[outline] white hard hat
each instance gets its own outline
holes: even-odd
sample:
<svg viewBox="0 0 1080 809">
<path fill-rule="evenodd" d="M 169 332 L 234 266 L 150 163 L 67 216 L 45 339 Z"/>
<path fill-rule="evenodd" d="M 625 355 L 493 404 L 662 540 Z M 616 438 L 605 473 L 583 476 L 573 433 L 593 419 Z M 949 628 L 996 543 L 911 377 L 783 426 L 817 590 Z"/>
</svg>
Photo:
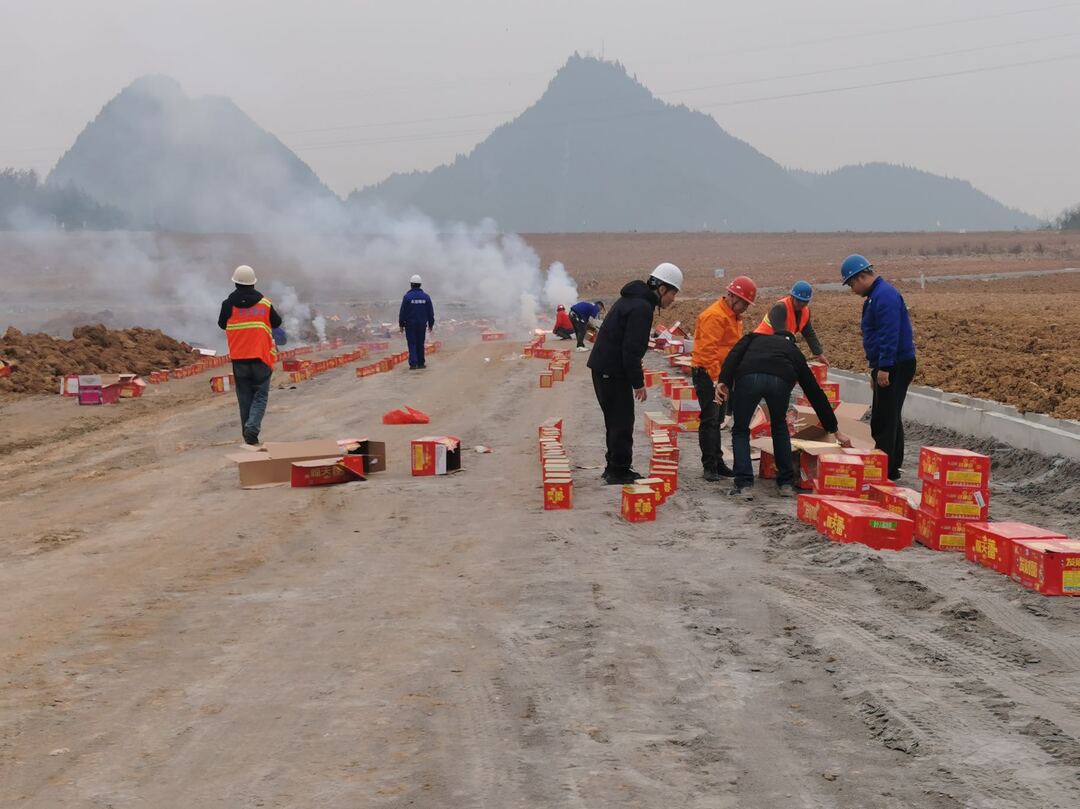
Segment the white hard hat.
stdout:
<svg viewBox="0 0 1080 809">
<path fill-rule="evenodd" d="M 422 279 L 420 275 L 415 274 L 411 277 L 410 282 L 412 284 L 422 284 Z"/>
<path fill-rule="evenodd" d="M 681 270 L 675 265 L 669 262 L 665 262 L 658 265 L 651 274 L 652 278 L 676 289 L 680 290 L 683 284 L 683 275 Z"/>
<path fill-rule="evenodd" d="M 254 285 L 257 281 L 253 268 L 247 265 L 241 265 L 237 267 L 232 276 L 232 282 L 237 284 L 248 285 Z"/>
</svg>

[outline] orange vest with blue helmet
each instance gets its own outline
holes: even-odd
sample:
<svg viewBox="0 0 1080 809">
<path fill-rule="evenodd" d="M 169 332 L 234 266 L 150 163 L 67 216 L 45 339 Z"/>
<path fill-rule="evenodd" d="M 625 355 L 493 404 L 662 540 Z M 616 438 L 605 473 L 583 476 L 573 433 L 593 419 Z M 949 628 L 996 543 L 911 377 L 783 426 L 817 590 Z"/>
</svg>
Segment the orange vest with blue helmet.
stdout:
<svg viewBox="0 0 1080 809">
<path fill-rule="evenodd" d="M 248 359 L 258 359 L 271 368 L 274 366 L 277 354 L 270 321 L 271 301 L 264 297 L 252 307 L 240 308 L 233 306 L 232 313 L 227 322 L 226 331 L 230 360 Z"/>
<path fill-rule="evenodd" d="M 784 329 L 793 335 L 801 333 L 810 319 L 809 306 L 804 306 L 800 312 L 796 312 L 793 298 L 789 295 L 777 302 L 785 304 L 786 316 Z M 760 323 L 754 330 L 755 334 L 774 334 L 776 329 L 770 321 L 768 312 Z"/>
</svg>

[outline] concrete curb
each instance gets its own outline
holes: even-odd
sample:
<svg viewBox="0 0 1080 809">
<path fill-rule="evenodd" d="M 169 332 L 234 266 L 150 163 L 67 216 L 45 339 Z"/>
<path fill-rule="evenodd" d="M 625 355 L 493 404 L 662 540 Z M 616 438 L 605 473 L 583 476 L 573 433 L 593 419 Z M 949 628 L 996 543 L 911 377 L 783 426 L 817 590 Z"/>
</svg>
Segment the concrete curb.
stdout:
<svg viewBox="0 0 1080 809">
<path fill-rule="evenodd" d="M 1009 405 L 922 386 L 912 386 L 909 390 L 904 409 L 904 418 L 919 423 L 985 438 L 991 438 L 1021 449 L 1030 450 L 1048 456 L 1059 456 L 1080 461 L 1080 422 L 1053 418 L 1044 414 L 1026 414 Z M 864 404 L 872 403 L 872 393 L 868 375 L 830 369 L 829 380 L 839 382 L 841 400 Z"/>
</svg>

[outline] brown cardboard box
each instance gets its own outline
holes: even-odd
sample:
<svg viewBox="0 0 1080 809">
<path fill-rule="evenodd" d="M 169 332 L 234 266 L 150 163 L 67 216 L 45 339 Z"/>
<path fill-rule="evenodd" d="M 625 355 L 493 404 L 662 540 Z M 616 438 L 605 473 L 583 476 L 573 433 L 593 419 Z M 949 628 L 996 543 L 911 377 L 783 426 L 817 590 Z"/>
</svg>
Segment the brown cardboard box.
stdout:
<svg viewBox="0 0 1080 809">
<path fill-rule="evenodd" d="M 343 452 L 334 440 L 312 440 L 293 442 L 269 442 L 257 450 L 231 454 L 226 457 L 236 463 L 239 473 L 240 487 L 249 489 L 288 484 L 291 482 L 292 464 L 298 461 L 317 460 L 335 457 L 340 458 Z"/>
</svg>

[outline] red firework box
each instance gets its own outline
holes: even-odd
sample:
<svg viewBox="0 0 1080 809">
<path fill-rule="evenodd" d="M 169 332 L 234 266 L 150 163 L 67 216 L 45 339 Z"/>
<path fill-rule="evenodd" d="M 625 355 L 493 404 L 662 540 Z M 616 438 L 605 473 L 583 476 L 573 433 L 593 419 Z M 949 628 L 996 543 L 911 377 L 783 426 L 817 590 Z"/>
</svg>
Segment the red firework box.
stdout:
<svg viewBox="0 0 1080 809">
<path fill-rule="evenodd" d="M 73 397 L 77 396 L 79 391 L 79 375 L 66 375 L 60 377 L 60 395 L 64 396 Z M 154 380 L 154 376 L 162 372 L 156 371 L 151 373 L 151 378 L 155 383 L 159 380 Z"/>
<path fill-rule="evenodd" d="M 679 430 L 690 431 L 697 431 L 700 425 L 701 411 L 700 403 L 692 399 L 673 399 L 668 403 L 672 414 L 671 418 L 678 426 Z"/>
<path fill-rule="evenodd" d="M 666 461 L 677 465 L 680 459 L 680 452 L 679 448 L 668 440 L 664 431 L 658 431 L 653 434 L 651 443 L 652 449 L 652 459 L 660 461 Z"/>
<path fill-rule="evenodd" d="M 637 480 L 636 485 L 649 487 L 653 490 L 655 497 L 656 506 L 662 505 L 666 501 L 667 497 L 663 479 L 656 477 L 648 477 Z"/>
<path fill-rule="evenodd" d="M 647 387 L 652 387 L 661 381 L 661 372 L 650 370 L 643 371 L 644 381 L 644 385 Z"/>
<path fill-rule="evenodd" d="M 549 371 L 539 374 L 539 388 L 552 388 L 554 379 L 552 372 Z"/>
<path fill-rule="evenodd" d="M 831 540 L 844 543 L 856 542 L 878 550 L 901 550 L 911 546 L 913 537 L 913 521 L 864 501 L 854 502 L 841 501 L 837 498 L 825 498 L 820 502 L 818 512 L 818 530 Z"/>
<path fill-rule="evenodd" d="M 913 514 L 915 539 L 932 550 L 948 552 L 964 552 L 966 543 L 965 526 L 967 521 L 948 518 L 938 518 L 919 508 Z"/>
<path fill-rule="evenodd" d="M 565 380 L 567 370 L 565 366 L 560 364 L 552 368 L 550 372 L 553 382 L 561 382 Z"/>
<path fill-rule="evenodd" d="M 827 382 L 828 366 L 820 362 L 813 361 L 808 363 L 811 371 L 819 384 L 824 384 Z"/>
<path fill-rule="evenodd" d="M 566 455 L 561 443 L 553 438 L 545 438 L 540 440 L 539 451 L 539 459 L 542 467 L 554 459 L 566 459 Z"/>
<path fill-rule="evenodd" d="M 377 363 L 378 372 L 383 373 L 391 371 L 394 364 L 391 358 L 382 358 Z"/>
<path fill-rule="evenodd" d="M 533 348 L 532 355 L 534 358 L 541 359 L 554 359 L 555 355 L 555 350 L 550 348 L 542 348 L 537 346 Z"/>
<path fill-rule="evenodd" d="M 968 560 L 979 564 L 1006 575 L 1012 573 L 1013 543 L 1018 540 L 1053 540 L 1066 538 L 1063 534 L 1018 522 L 970 522 L 965 524 L 965 555 Z"/>
<path fill-rule="evenodd" d="M 906 518 L 914 520 L 914 514 L 919 508 L 921 500 L 921 494 L 913 489 L 886 484 L 873 484 L 869 486 L 869 497 L 883 508 Z"/>
<path fill-rule="evenodd" d="M 640 485 L 625 485 L 622 492 L 621 515 L 627 521 L 632 523 L 653 522 L 656 518 L 656 496 L 652 487 Z"/>
<path fill-rule="evenodd" d="M 563 418 L 551 418 L 540 424 L 538 432 L 540 438 L 549 437 L 555 437 L 558 441 L 562 441 L 563 431 Z"/>
<path fill-rule="evenodd" d="M 411 445 L 411 464 L 412 476 L 444 475 L 461 469 L 461 456 L 460 439 L 452 436 L 430 436 L 412 440 Z"/>
<path fill-rule="evenodd" d="M 344 463 L 344 458 L 332 458 L 298 461 L 291 463 L 291 477 L 290 482 L 292 487 L 305 487 L 340 484 L 356 480 L 363 480 L 362 467 L 359 472 Z"/>
<path fill-rule="evenodd" d="M 664 347 L 664 353 L 667 355 L 676 355 L 684 353 L 684 344 L 682 340 L 668 340 Z"/>
<path fill-rule="evenodd" d="M 985 490 L 989 486 L 991 461 L 988 456 L 963 449 L 932 447 L 921 447 L 918 476 L 923 481 L 950 487 Z"/>
<path fill-rule="evenodd" d="M 373 365 L 362 366 L 355 368 L 355 374 L 357 378 L 364 378 L 377 373 L 377 365 L 371 364 Z"/>
<path fill-rule="evenodd" d="M 561 474 L 553 472 L 545 474 L 543 482 L 544 502 L 544 510 L 559 510 L 572 509 L 573 491 L 572 479 L 569 474 Z"/>
<path fill-rule="evenodd" d="M 827 399 L 834 409 L 841 405 L 839 383 L 826 382 L 819 384 L 825 394 Z M 798 405 L 807 407 L 811 406 L 809 399 L 804 395 L 797 398 L 796 403 Z"/>
<path fill-rule="evenodd" d="M 960 488 L 924 481 L 923 485 L 920 508 L 932 516 L 941 519 L 980 521 L 987 520 L 990 495 L 989 490 L 984 488 Z"/>
<path fill-rule="evenodd" d="M 820 504 L 826 500 L 835 500 L 843 502 L 859 503 L 864 501 L 849 497 L 806 493 L 798 494 L 797 503 L 797 517 L 800 521 L 813 526 L 817 526 Z"/>
<path fill-rule="evenodd" d="M 234 386 L 234 376 L 231 374 L 226 375 L 211 377 L 210 382 L 210 386 L 213 393 L 223 393 L 232 390 Z"/>
<path fill-rule="evenodd" d="M 649 477 L 660 478 L 663 484 L 663 489 L 665 500 L 678 490 L 678 465 L 672 462 L 664 461 L 658 459 L 650 461 L 650 466 Z"/>
<path fill-rule="evenodd" d="M 682 385 L 673 386 L 671 397 L 674 400 L 689 400 L 698 401 L 697 392 L 693 385 L 684 381 Z"/>
<path fill-rule="evenodd" d="M 888 457 L 886 453 L 878 449 L 858 448 L 846 448 L 841 450 L 843 454 L 856 456 L 862 459 L 863 465 L 863 492 L 868 493 L 870 485 L 883 484 L 888 482 L 887 472 L 888 462 Z"/>
<path fill-rule="evenodd" d="M 814 490 L 821 494 L 844 495 L 858 498 L 863 491 L 864 463 L 860 457 L 837 452 L 818 456 L 812 456 L 814 465 Z"/>
<path fill-rule="evenodd" d="M 490 331 L 486 331 L 481 334 L 482 341 L 486 342 L 506 340 L 507 336 L 506 332 Z"/>
<path fill-rule="evenodd" d="M 1014 541 L 1012 565 L 1010 575 L 1024 587 L 1045 595 L 1068 596 L 1080 596 L 1080 540 L 1068 539 L 1026 539 Z"/>
</svg>

